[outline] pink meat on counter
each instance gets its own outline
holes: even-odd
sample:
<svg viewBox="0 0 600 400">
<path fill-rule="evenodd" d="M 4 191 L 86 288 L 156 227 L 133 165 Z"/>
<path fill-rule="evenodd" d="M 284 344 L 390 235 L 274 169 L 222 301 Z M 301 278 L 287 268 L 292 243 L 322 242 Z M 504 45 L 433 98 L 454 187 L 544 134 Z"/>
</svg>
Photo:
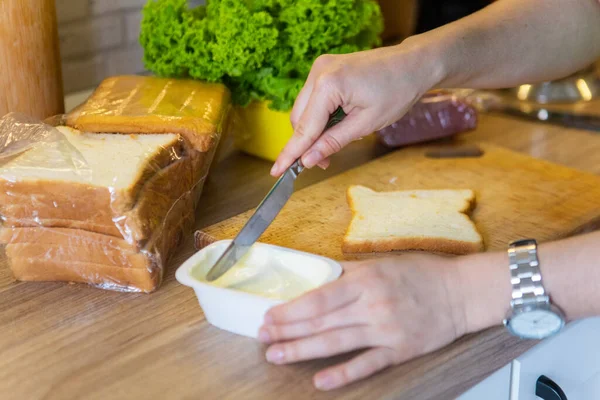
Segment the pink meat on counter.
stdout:
<svg viewBox="0 0 600 400">
<path fill-rule="evenodd" d="M 383 144 L 389 147 L 397 147 L 444 138 L 476 128 L 477 124 L 477 111 L 464 99 L 450 92 L 439 91 L 429 93 L 424 96 L 411 108 L 403 118 L 389 126 L 377 132 L 378 137 Z"/>
</svg>

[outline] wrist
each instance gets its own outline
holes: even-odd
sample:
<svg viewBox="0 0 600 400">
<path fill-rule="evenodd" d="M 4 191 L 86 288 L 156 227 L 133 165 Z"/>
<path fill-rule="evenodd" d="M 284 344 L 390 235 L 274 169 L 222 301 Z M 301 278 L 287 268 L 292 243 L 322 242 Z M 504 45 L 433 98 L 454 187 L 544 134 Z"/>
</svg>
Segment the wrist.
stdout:
<svg viewBox="0 0 600 400">
<path fill-rule="evenodd" d="M 430 90 L 441 86 L 448 76 L 447 63 L 444 62 L 444 53 L 435 41 L 429 39 L 428 34 L 420 34 L 409 37 L 400 44 L 395 46 L 398 63 L 402 64 L 407 62 L 407 60 L 412 60 L 415 64 L 415 70 L 420 71 L 419 83 L 422 85 L 421 90 L 423 94 Z M 397 70 L 404 70 L 400 68 Z"/>
<path fill-rule="evenodd" d="M 508 259 L 506 252 L 496 252 L 492 253 L 482 253 L 456 258 L 456 277 L 460 299 L 459 303 L 464 317 L 465 333 L 476 332 L 502 323 L 510 307 L 511 289 Z"/>
<path fill-rule="evenodd" d="M 596 284 L 600 275 L 598 267 L 599 261 L 598 241 L 600 237 L 600 231 L 592 234 L 573 237 L 559 241 L 540 244 L 538 249 L 542 278 L 545 289 L 550 298 L 551 302 L 563 312 L 568 320 L 572 320 L 600 315 L 600 302 Z"/>
<path fill-rule="evenodd" d="M 426 59 L 427 66 L 432 69 L 431 74 L 434 79 L 434 83 L 432 88 L 442 89 L 447 88 L 461 88 L 469 85 L 473 78 L 476 68 L 476 64 L 470 58 L 469 46 L 467 42 L 469 36 L 473 35 L 467 28 L 459 27 L 455 24 L 450 24 L 416 36 L 409 38 L 411 45 L 418 49 L 424 61 Z"/>
</svg>

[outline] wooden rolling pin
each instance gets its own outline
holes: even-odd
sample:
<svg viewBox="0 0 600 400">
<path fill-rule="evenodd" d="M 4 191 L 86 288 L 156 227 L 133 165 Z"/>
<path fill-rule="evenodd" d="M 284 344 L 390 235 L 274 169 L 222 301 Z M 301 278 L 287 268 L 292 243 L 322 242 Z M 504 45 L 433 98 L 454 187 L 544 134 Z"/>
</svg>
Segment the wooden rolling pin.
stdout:
<svg viewBox="0 0 600 400">
<path fill-rule="evenodd" d="M 55 4 L 54 0 L 0 0 L 0 117 L 9 112 L 20 112 L 41 119 L 64 112 L 64 103 Z"/>
</svg>

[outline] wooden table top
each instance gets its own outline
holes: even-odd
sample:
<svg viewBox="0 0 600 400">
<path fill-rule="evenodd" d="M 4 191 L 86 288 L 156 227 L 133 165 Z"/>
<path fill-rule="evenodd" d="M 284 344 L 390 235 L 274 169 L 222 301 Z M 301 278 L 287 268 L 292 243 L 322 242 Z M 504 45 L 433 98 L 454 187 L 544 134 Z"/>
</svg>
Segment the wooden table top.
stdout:
<svg viewBox="0 0 600 400">
<path fill-rule="evenodd" d="M 369 379 L 332 393 L 319 393 L 312 388 L 311 377 L 317 370 L 340 359 L 307 362 L 288 366 L 272 366 L 264 361 L 264 347 L 255 341 L 219 331 L 206 322 L 192 290 L 177 283 L 174 278 L 175 269 L 194 252 L 190 236 L 169 267 L 162 288 L 150 295 L 107 292 L 82 285 L 55 283 L 15 283 L 6 265 L 0 266 L 0 397 L 4 399 L 298 399 L 369 399 L 384 398 L 407 399 L 445 399 L 454 398 L 532 346 L 534 342 L 520 341 L 508 335 L 500 327 L 464 337 L 446 348 L 383 372 Z M 460 136 L 467 142 L 487 141 L 557 163 L 600 174 L 600 134 L 508 118 L 500 115 L 482 115 L 477 130 Z M 214 167 L 206 185 L 196 227 L 201 228 L 256 206 L 274 182 L 268 175 L 269 163 L 240 154 L 234 154 Z M 365 162 L 386 152 L 372 137 L 355 143 L 333 158 L 329 171 L 312 170 L 301 177 L 299 186 L 306 186 Z M 600 101 L 571 108 L 600 115 Z"/>
</svg>

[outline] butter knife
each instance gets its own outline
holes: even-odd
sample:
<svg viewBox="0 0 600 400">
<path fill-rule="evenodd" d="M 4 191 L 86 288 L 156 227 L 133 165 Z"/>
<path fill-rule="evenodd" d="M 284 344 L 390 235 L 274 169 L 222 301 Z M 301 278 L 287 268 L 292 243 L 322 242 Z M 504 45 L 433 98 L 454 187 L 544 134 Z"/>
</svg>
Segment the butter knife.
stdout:
<svg viewBox="0 0 600 400">
<path fill-rule="evenodd" d="M 537 108 L 515 107 L 505 105 L 501 105 L 491 110 L 522 119 L 566 127 L 591 131 L 600 132 L 600 116 L 585 114 L 575 114 L 567 112 L 558 111 L 554 111 L 541 107 Z"/>
<path fill-rule="evenodd" d="M 291 196 L 294 190 L 294 184 L 296 179 L 304 169 L 304 167 L 299 159 L 294 162 L 278 180 L 266 196 L 259 205 L 257 209 L 215 264 L 209 271 L 205 279 L 210 282 L 216 280 L 224 274 L 242 258 L 268 227 L 279 213 Z M 343 110 L 340 106 L 331 116 L 324 130 L 326 130 L 338 123 L 346 116 Z"/>
</svg>

